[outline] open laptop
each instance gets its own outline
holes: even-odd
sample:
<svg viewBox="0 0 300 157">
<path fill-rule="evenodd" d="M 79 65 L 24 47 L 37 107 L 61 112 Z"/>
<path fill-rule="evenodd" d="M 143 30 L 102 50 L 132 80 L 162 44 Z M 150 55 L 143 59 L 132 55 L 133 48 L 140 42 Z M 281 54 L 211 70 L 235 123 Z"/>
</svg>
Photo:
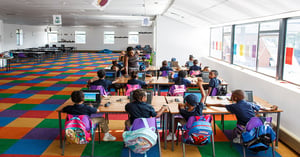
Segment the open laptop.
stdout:
<svg viewBox="0 0 300 157">
<path fill-rule="evenodd" d="M 108 70 L 106 70 L 106 75 L 105 79 L 112 81 L 112 82 L 116 80 L 116 71 Z"/>
<path fill-rule="evenodd" d="M 82 90 L 82 91 L 84 95 L 84 104 L 88 105 L 91 104 L 96 108 L 98 108 L 100 106 L 101 100 L 101 94 L 99 90 Z"/>
<path fill-rule="evenodd" d="M 138 80 L 145 81 L 146 74 L 144 73 L 146 72 L 138 72 Z"/>
<path fill-rule="evenodd" d="M 247 90 L 244 91 L 245 95 L 245 101 L 250 102 L 254 102 L 253 97 L 253 91 Z"/>
<path fill-rule="evenodd" d="M 174 78 L 177 78 L 178 76 L 178 71 L 172 72 L 174 71 L 170 71 L 168 74 L 168 78 L 169 82 L 174 82 Z M 173 72 L 175 74 L 172 75 Z M 172 77 L 173 76 L 173 79 Z"/>
<path fill-rule="evenodd" d="M 187 91 L 185 92 L 184 93 L 183 98 L 184 98 L 189 95 L 192 94 L 194 94 L 198 96 L 199 98 L 199 103 L 201 101 L 202 95 L 200 91 Z M 204 104 L 203 109 L 206 109 L 206 105 L 204 103 L 203 106 Z M 185 102 L 184 101 L 184 103 L 185 103 Z"/>
<path fill-rule="evenodd" d="M 208 83 L 210 81 L 209 76 L 209 72 L 202 72 L 202 78 L 203 82 Z"/>
<path fill-rule="evenodd" d="M 151 105 L 153 96 L 153 91 L 149 90 L 146 90 L 147 98 L 147 99 L 146 103 Z M 130 95 L 130 102 L 133 102 L 134 101 L 133 96 L 133 92 L 131 92 Z"/>
</svg>

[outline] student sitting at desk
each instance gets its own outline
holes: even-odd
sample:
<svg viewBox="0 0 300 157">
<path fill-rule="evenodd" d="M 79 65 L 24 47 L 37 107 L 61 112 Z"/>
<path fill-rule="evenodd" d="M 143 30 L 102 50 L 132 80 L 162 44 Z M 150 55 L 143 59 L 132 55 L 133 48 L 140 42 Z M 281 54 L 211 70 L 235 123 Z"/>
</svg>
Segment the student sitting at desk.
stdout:
<svg viewBox="0 0 300 157">
<path fill-rule="evenodd" d="M 164 76 L 168 76 L 168 72 L 170 71 L 174 71 L 173 70 L 169 65 L 168 67 L 168 64 L 167 60 L 164 60 L 162 63 L 162 67 L 160 69 L 161 74 L 160 75 Z"/>
<path fill-rule="evenodd" d="M 102 88 L 104 88 L 106 92 L 108 92 L 108 88 L 112 85 L 112 81 L 108 80 L 105 79 L 106 72 L 104 71 L 106 70 L 98 70 L 97 73 L 99 79 L 94 81 L 89 80 L 88 82 L 88 86 L 95 85 L 100 85 L 104 87 Z"/>
<path fill-rule="evenodd" d="M 167 108 L 166 106 L 162 106 L 160 110 L 157 112 L 155 112 L 154 107 L 149 104 L 145 103 L 147 100 L 146 91 L 142 89 L 138 89 L 134 91 L 133 92 L 133 97 L 134 101 L 130 103 L 126 104 L 125 109 L 126 111 L 129 115 L 129 120 L 126 120 L 125 122 L 125 126 L 128 128 L 132 125 L 135 119 L 140 118 L 141 118 L 160 117 L 165 110 L 167 110 Z"/>
<path fill-rule="evenodd" d="M 193 55 L 189 55 L 189 61 L 186 62 L 185 67 L 189 68 L 189 67 L 193 66 L 193 62 L 194 58 Z"/>
<path fill-rule="evenodd" d="M 210 82 L 209 80 L 208 95 L 209 95 L 211 96 L 213 89 L 218 87 L 221 82 L 218 78 L 217 80 L 218 72 L 217 70 L 212 70 L 209 72 L 209 76 Z"/>
<path fill-rule="evenodd" d="M 131 75 L 131 79 L 129 80 L 128 80 L 127 84 L 133 85 L 137 84 L 141 86 L 139 87 L 146 87 L 147 85 L 144 81 L 138 80 L 138 71 L 132 71 L 130 75 Z"/>
<path fill-rule="evenodd" d="M 191 71 L 196 71 L 200 72 L 196 75 L 194 76 L 200 76 L 201 70 L 201 62 L 199 67 L 198 65 L 198 61 L 196 58 L 193 62 L 193 67 L 192 65 L 189 69 L 189 73 L 191 76 Z"/>
<path fill-rule="evenodd" d="M 97 113 L 98 109 L 93 107 L 92 105 L 84 105 L 83 103 L 84 99 L 84 95 L 82 91 L 73 91 L 71 95 L 71 98 L 74 104 L 75 105 L 70 105 L 63 108 L 62 111 L 68 114 L 75 115 L 86 115 L 91 116 L 91 114 Z M 107 123 L 105 119 L 102 117 L 94 117 L 96 118 L 91 118 L 92 123 L 94 124 L 99 123 L 100 126 L 104 134 L 103 141 L 112 141 L 116 140 L 116 137 L 112 136 L 109 132 L 109 128 Z"/>
<path fill-rule="evenodd" d="M 230 101 L 231 100 L 237 103 L 228 105 L 222 104 L 209 105 L 209 106 L 224 107 L 231 113 L 235 114 L 235 115 L 237 119 L 237 125 L 242 126 L 240 127 L 245 127 L 247 123 L 251 118 L 255 116 L 255 112 L 259 111 L 260 109 L 263 110 L 277 110 L 277 106 L 274 105 L 269 108 L 264 107 L 257 104 L 251 103 L 244 100 L 245 96 L 243 91 L 241 90 L 236 90 L 232 93 Z M 240 139 L 239 135 L 238 137 L 233 140 L 233 142 L 238 143 L 239 143 Z"/>
<path fill-rule="evenodd" d="M 190 80 L 186 79 L 187 72 L 183 70 L 182 70 L 178 72 L 178 77 L 173 79 L 176 85 L 185 85 L 185 87 L 187 87 L 191 85 L 192 84 L 196 84 L 194 82 L 192 83 Z"/>
</svg>

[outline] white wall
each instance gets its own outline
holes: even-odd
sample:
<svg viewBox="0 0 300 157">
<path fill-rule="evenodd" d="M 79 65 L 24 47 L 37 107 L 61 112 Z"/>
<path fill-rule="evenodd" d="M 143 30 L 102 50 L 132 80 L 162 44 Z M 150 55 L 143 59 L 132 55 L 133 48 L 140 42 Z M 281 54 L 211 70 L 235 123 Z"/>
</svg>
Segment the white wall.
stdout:
<svg viewBox="0 0 300 157">
<path fill-rule="evenodd" d="M 45 26 L 37 26 L 23 25 L 9 24 L 5 24 L 4 22 L 4 26 L 3 28 L 4 32 L 3 43 L 3 50 L 6 51 L 14 49 L 22 49 L 27 48 L 44 46 L 47 42 L 47 36 L 45 31 L 44 30 Z M 16 29 L 22 29 L 23 31 L 23 45 L 19 46 L 17 46 L 16 41 Z"/>
<path fill-rule="evenodd" d="M 230 65 L 224 62 L 220 61 L 208 57 L 204 57 L 200 59 L 205 65 L 209 65 L 213 69 L 218 70 L 220 76 L 229 83 L 229 88 L 235 90 L 233 89 L 253 90 L 254 94 L 255 95 L 265 100 L 271 104 L 277 105 L 284 111 L 281 114 L 281 121 L 280 128 L 288 133 L 297 140 L 300 141 L 300 126 L 298 122 L 299 117 L 300 105 L 299 106 L 300 98 L 300 92 L 299 87 L 286 83 L 282 83 L 279 81 L 261 74 L 256 73 L 252 71 L 238 67 L 234 65 Z M 273 119 L 273 122 L 276 122 L 276 119 Z"/>
<path fill-rule="evenodd" d="M 167 17 L 162 16 L 158 16 L 156 23 L 156 31 L 157 29 L 156 36 L 156 66 L 161 66 L 161 62 L 164 60 L 171 60 L 172 57 L 174 57 L 178 60 L 180 65 L 184 65 L 189 58 L 190 53 L 191 54 L 198 58 L 202 56 L 206 56 L 210 53 L 208 52 L 209 40 L 209 36 L 210 32 L 208 26 L 203 26 L 199 28 L 195 28 L 185 24 L 176 21 Z"/>
<path fill-rule="evenodd" d="M 109 28 L 99 27 L 68 27 L 58 28 L 52 27 L 52 30 L 60 30 L 57 32 L 62 32 L 62 34 L 66 34 L 68 35 L 58 36 L 58 40 L 59 42 L 62 38 L 66 40 L 70 40 L 75 41 L 75 37 L 74 35 L 75 31 L 85 31 L 86 33 L 86 44 L 74 44 L 62 43 L 62 44 L 69 45 L 73 45 L 77 47 L 77 50 L 101 50 L 105 49 L 116 50 L 125 50 L 129 46 L 133 46 L 135 47 L 137 45 L 128 45 L 128 38 L 115 38 L 115 44 L 103 44 L 104 32 L 105 31 L 114 31 L 116 37 L 128 37 L 128 32 L 130 31 L 145 32 L 153 32 L 153 27 L 116 27 Z M 139 37 L 139 45 L 143 46 L 146 45 L 150 45 L 152 48 L 153 42 L 153 34 L 140 34 Z M 60 44 L 61 43 L 52 43 L 49 45 L 55 44 L 59 46 Z"/>
<path fill-rule="evenodd" d="M 3 49 L 3 45 L 4 39 L 3 41 L 4 35 L 3 26 L 3 22 L 4 21 L 0 20 L 0 52 L 1 52 L 5 51 Z"/>
</svg>

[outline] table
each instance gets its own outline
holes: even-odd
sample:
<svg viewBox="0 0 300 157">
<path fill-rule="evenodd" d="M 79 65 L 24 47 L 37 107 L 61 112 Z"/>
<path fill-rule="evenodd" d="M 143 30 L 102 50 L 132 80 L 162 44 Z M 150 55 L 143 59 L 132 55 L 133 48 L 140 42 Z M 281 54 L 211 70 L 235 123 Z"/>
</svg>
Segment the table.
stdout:
<svg viewBox="0 0 300 157">
<path fill-rule="evenodd" d="M 6 60 L 6 70 L 7 72 L 10 71 L 11 67 L 10 65 L 11 61 L 13 58 L 13 57 L 8 56 L 10 57 L 6 56 L 2 56 L 1 60 L 2 58 L 2 69 L 4 66 L 4 60 Z"/>
</svg>

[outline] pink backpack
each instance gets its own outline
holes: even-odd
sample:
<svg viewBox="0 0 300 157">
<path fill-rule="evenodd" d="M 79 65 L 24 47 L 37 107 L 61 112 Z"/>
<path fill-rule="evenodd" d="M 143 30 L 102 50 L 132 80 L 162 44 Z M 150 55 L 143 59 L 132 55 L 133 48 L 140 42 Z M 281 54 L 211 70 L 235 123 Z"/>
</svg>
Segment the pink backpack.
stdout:
<svg viewBox="0 0 300 157">
<path fill-rule="evenodd" d="M 172 96 L 183 96 L 185 91 L 186 91 L 186 89 L 185 85 L 172 85 L 170 89 L 169 90 L 169 95 Z"/>
<path fill-rule="evenodd" d="M 133 84 L 135 85 L 129 84 L 127 84 L 126 87 L 126 94 L 125 92 L 126 96 L 130 96 L 130 92 L 135 91 L 133 90 L 140 89 L 141 88 L 139 84 Z"/>
<path fill-rule="evenodd" d="M 190 73 L 190 76 L 196 76 L 201 74 L 201 71 L 199 70 L 192 70 L 188 73 Z"/>
</svg>

